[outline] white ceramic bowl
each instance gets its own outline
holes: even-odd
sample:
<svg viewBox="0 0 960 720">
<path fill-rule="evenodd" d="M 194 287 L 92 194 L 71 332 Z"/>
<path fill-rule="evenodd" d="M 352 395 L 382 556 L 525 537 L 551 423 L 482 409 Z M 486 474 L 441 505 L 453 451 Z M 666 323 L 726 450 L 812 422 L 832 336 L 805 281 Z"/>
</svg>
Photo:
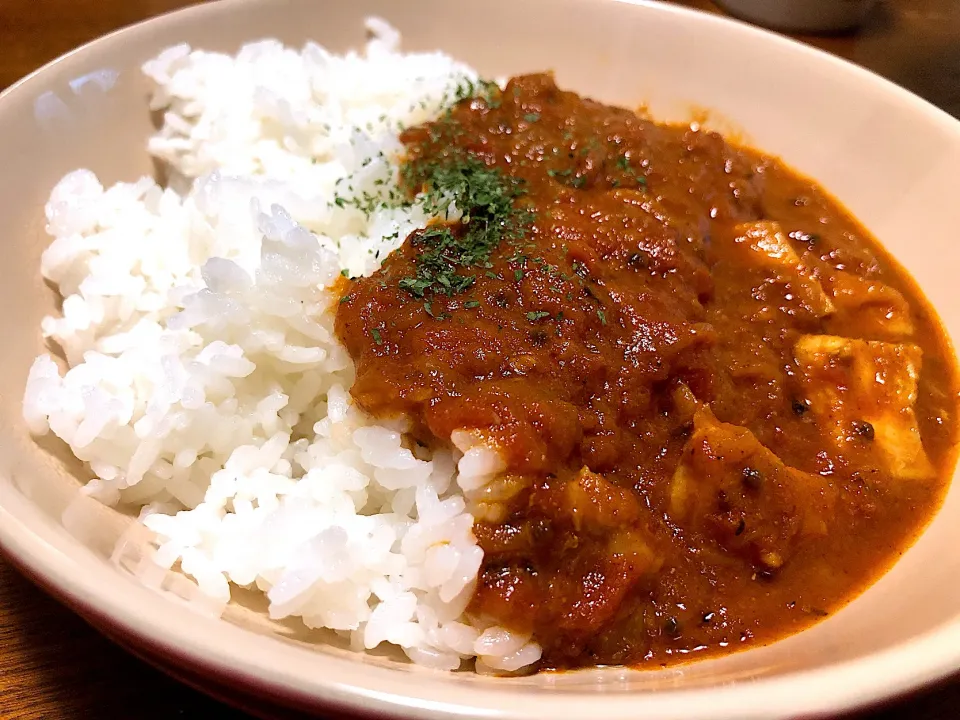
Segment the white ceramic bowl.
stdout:
<svg viewBox="0 0 960 720">
<path fill-rule="evenodd" d="M 41 282 L 37 262 L 45 244 L 41 206 L 54 182 L 72 167 L 89 166 L 108 183 L 153 171 L 144 145 L 151 128 L 140 64 L 166 46 L 184 41 L 211 49 L 235 51 L 241 42 L 271 35 L 297 45 L 312 37 L 337 50 L 361 43 L 363 16 L 378 13 L 403 30 L 407 48 L 428 49 L 438 45 L 493 76 L 553 67 L 561 84 L 607 101 L 646 106 L 660 119 L 685 119 L 694 108 L 709 108 L 714 125 L 787 160 L 828 187 L 887 245 L 925 289 L 953 337 L 960 336 L 956 233 L 960 223 L 960 124 L 920 99 L 851 64 L 746 25 L 661 4 L 606 0 L 492 0 L 464 5 L 441 0 L 326 2 L 317 0 L 234 0 L 195 7 L 124 30 L 63 57 L 0 95 L 0 232 L 5 256 L 0 271 L 0 336 L 4 341 L 0 390 L 0 545 L 15 564 L 113 638 L 197 686 L 266 714 L 281 707 L 424 718 L 465 717 L 567 720 L 809 718 L 874 702 L 947 676 L 960 667 L 960 483 L 950 492 L 940 514 L 893 570 L 849 606 L 813 629 L 769 646 L 720 659 L 657 671 L 613 669 L 508 679 L 437 673 L 412 667 L 390 656 L 358 656 L 269 622 L 252 605 L 233 608 L 225 620 L 208 618 L 139 585 L 107 562 L 112 543 L 129 518 L 96 506 L 97 520 L 69 534 L 59 518 L 76 491 L 81 469 L 55 444 L 36 445 L 21 421 L 20 405 L 27 369 L 42 345 L 37 324 L 54 306 L 54 294 Z"/>
</svg>

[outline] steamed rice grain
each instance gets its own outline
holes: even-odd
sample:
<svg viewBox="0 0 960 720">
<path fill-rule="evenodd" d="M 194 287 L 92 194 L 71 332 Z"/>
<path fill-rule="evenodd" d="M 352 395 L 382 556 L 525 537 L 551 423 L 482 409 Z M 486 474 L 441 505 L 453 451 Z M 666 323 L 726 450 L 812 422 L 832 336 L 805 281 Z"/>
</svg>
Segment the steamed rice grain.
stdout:
<svg viewBox="0 0 960 720">
<path fill-rule="evenodd" d="M 421 205 L 395 202 L 399 129 L 435 117 L 462 84 L 475 81 L 476 72 L 440 53 L 400 54 L 398 33 L 380 20 L 368 21 L 372 37 L 363 54 L 335 55 L 312 43 L 299 52 L 270 39 L 246 46 L 234 57 L 175 46 L 144 65 L 155 86 L 150 108 L 163 111 L 164 122 L 148 148 L 170 168 L 171 183 L 165 188 L 149 178 L 105 188 L 90 170 L 76 170 L 59 181 L 46 206 L 47 230 L 54 239 L 43 255 L 41 272 L 64 296 L 62 315 L 44 319 L 41 331 L 67 362 L 64 373 L 52 355 L 40 355 L 29 372 L 23 414 L 32 433 L 58 435 L 93 473 L 82 492 L 105 503 L 138 506 L 141 518 L 116 548 L 113 559 L 153 588 L 176 590 L 206 612 L 221 613 L 236 586 L 264 593 L 271 619 L 298 618 L 306 627 L 339 630 L 358 651 L 390 642 L 416 662 L 447 671 L 476 656 L 478 670 L 512 672 L 539 660 L 540 648 L 528 638 L 465 615 L 482 560 L 468 503 L 503 470 L 498 454 L 467 433 L 456 433 L 453 451 L 418 448 L 405 434 L 405 420 L 373 421 L 349 397 L 354 365 L 333 332 L 337 277 L 372 273 L 409 233 L 430 220 Z"/>
</svg>

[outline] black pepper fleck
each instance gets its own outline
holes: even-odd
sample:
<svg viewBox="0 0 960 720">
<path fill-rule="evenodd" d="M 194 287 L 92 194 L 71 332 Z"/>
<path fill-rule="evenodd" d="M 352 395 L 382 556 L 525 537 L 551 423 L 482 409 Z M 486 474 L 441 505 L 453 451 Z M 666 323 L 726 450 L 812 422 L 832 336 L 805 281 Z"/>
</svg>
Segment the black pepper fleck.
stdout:
<svg viewBox="0 0 960 720">
<path fill-rule="evenodd" d="M 875 431 L 874 427 L 870 422 L 862 421 L 855 423 L 854 430 L 857 435 L 869 441 L 873 440 L 875 436 Z"/>
<path fill-rule="evenodd" d="M 671 616 L 667 620 L 664 627 L 666 634 L 674 638 L 679 637 L 680 635 L 680 625 L 676 618 Z"/>
<path fill-rule="evenodd" d="M 760 471 L 750 467 L 744 467 L 742 471 L 742 481 L 745 486 L 752 490 L 759 490 L 763 483 L 763 476 Z"/>
</svg>

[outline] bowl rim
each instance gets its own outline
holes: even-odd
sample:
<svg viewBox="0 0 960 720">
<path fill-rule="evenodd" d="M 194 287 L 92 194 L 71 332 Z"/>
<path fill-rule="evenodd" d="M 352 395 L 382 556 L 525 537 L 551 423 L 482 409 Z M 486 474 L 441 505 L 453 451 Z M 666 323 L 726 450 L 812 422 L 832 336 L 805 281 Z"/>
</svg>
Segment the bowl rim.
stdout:
<svg viewBox="0 0 960 720">
<path fill-rule="evenodd" d="M 749 720 L 753 718 L 819 717 L 876 704 L 942 680 L 960 669 L 960 619 L 865 657 L 733 684 L 646 692 L 599 695 L 595 690 L 526 687 L 524 694 L 508 682 L 480 684 L 449 682 L 448 674 L 417 670 L 416 682 L 407 681 L 413 674 L 322 654 L 200 615 L 132 582 L 118 594 L 106 590 L 117 582 L 117 571 L 104 562 L 78 566 L 75 559 L 89 550 L 42 523 L 33 529 L 23 518 L 41 512 L 11 486 L 0 490 L 0 550 L 20 572 L 111 636 L 135 638 L 133 644 L 244 686 L 285 706 L 303 709 L 342 710 L 367 716 L 406 716 L 439 720 L 452 717 L 478 717 L 517 720 L 551 717 L 560 720 L 577 720 L 600 708 L 609 720 L 632 720 L 641 714 L 679 720 Z M 702 23 L 705 30 L 738 33 L 747 41 L 765 43 L 780 51 L 805 54 L 808 60 L 850 75 L 960 138 L 960 121 L 911 92 L 858 65 L 785 36 L 731 18 L 651 0 L 583 0 L 621 4 L 677 17 L 680 22 Z M 31 91 L 52 68 L 99 53 L 158 28 L 237 11 L 245 6 L 283 4 L 290 0 L 221 0 L 191 5 L 123 27 L 61 55 L 0 92 L 0 119 L 32 100 Z M 304 661 L 279 670 L 268 661 L 277 653 Z M 7 505 L 20 504 L 25 513 L 12 513 Z M 522 693 L 533 702 L 517 702 Z"/>
</svg>

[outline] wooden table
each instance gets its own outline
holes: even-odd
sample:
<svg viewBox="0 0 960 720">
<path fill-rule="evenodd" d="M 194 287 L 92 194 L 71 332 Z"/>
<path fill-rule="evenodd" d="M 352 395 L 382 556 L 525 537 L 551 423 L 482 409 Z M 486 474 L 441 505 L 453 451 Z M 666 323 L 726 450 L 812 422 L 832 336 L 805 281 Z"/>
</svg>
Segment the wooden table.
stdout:
<svg viewBox="0 0 960 720">
<path fill-rule="evenodd" d="M 0 719 L 53 720 L 60 718 L 104 718 L 181 719 L 217 717 L 232 720 L 247 718 L 173 681 L 113 646 L 65 609 L 33 587 L 0 559 Z M 960 2 L 956 0 L 889 0 L 877 8 L 864 28 L 857 35 L 802 39 L 873 69 L 908 88 L 960 118 Z M 101 34 L 152 15 L 189 4 L 190 0 L 0 0 L 0 89 L 62 53 Z M 864 716 L 864 720 L 937 720 L 960 717 L 960 680 Z M 712 12 L 721 12 L 708 0 L 687 0 L 683 3 Z"/>
</svg>

